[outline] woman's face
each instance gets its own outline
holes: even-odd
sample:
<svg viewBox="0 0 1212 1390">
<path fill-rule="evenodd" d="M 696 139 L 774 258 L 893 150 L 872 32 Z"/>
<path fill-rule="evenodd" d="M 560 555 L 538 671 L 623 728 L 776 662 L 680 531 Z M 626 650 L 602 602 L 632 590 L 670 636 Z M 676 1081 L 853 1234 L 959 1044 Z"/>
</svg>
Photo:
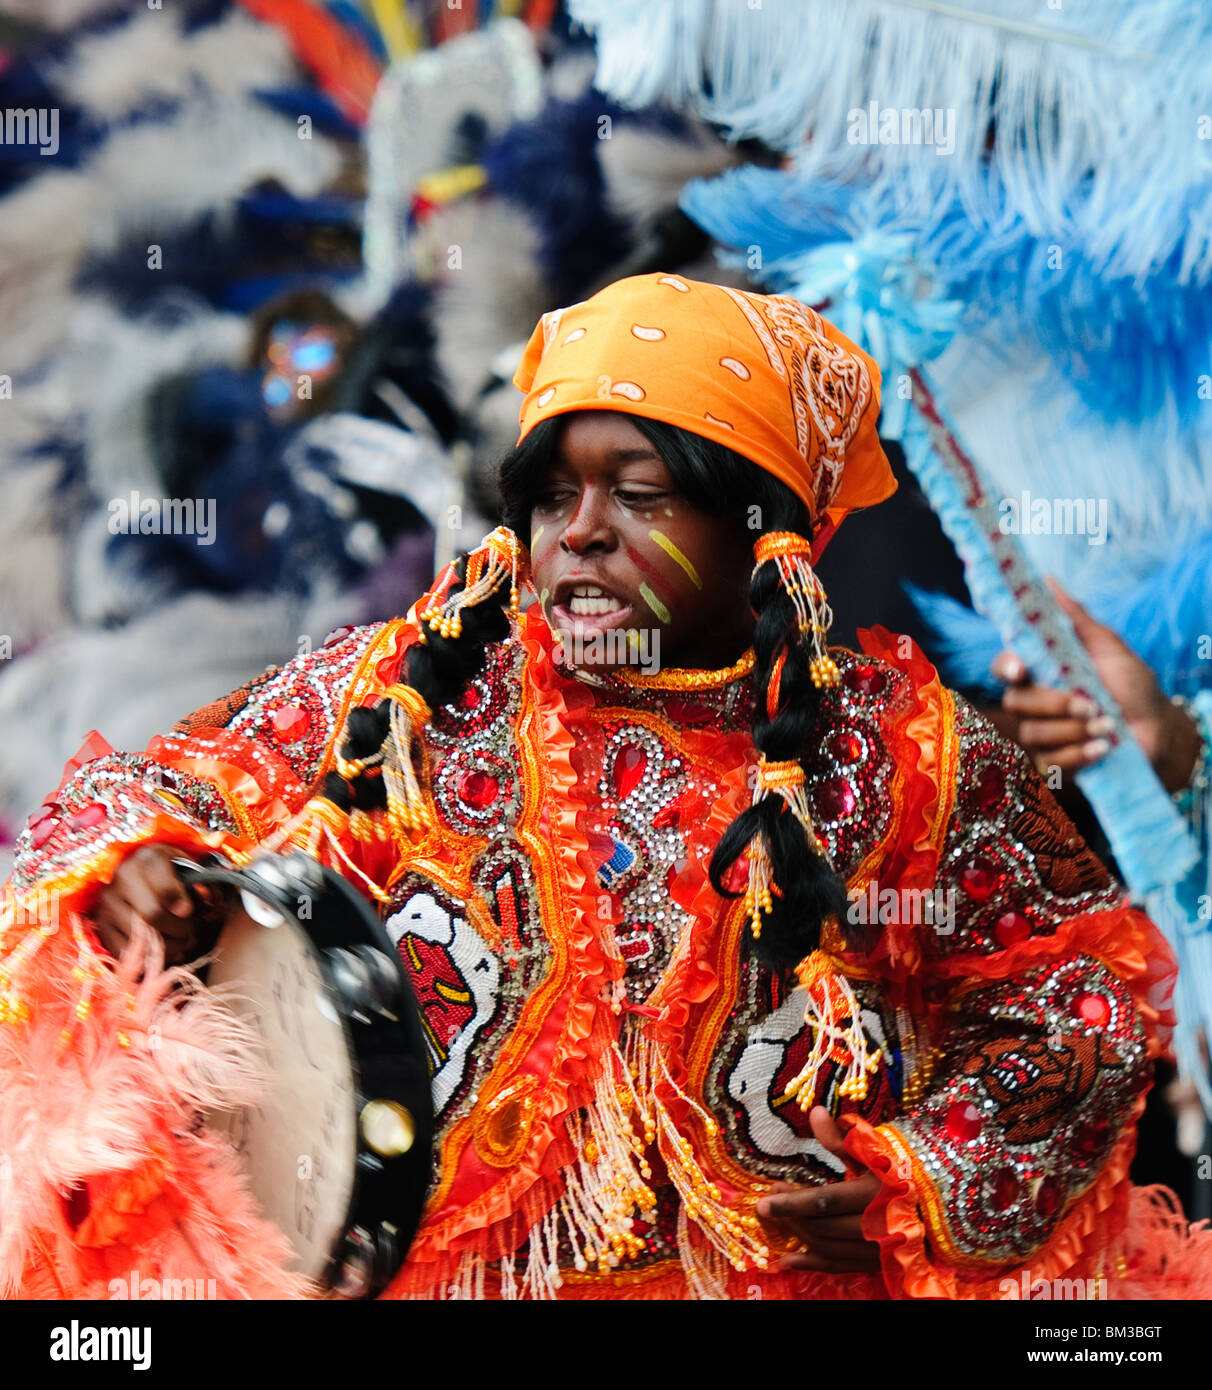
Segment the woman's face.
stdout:
<svg viewBox="0 0 1212 1390">
<path fill-rule="evenodd" d="M 700 511 L 677 492 L 671 473 L 651 442 L 625 414 L 613 411 L 571 412 L 561 433 L 556 462 L 537 495 L 531 517 L 532 579 L 552 628 L 560 635 L 567 661 L 573 666 L 607 668 L 624 665 L 717 668 L 734 662 L 751 642 L 753 622 L 747 595 L 753 561 L 751 546 L 741 527 Z M 731 499 L 740 513 L 746 499 Z"/>
</svg>

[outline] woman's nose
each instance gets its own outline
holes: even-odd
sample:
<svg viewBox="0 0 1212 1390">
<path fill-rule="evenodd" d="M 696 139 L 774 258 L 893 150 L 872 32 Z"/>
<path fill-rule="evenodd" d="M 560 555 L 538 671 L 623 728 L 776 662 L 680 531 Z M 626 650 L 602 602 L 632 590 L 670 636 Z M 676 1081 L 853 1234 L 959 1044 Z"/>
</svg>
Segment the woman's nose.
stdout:
<svg viewBox="0 0 1212 1390">
<path fill-rule="evenodd" d="M 565 527 L 561 542 L 562 546 L 573 553 L 580 554 L 594 548 L 609 547 L 614 537 L 609 518 L 608 497 L 601 489 L 590 485 L 581 491 L 574 509 Z"/>
</svg>

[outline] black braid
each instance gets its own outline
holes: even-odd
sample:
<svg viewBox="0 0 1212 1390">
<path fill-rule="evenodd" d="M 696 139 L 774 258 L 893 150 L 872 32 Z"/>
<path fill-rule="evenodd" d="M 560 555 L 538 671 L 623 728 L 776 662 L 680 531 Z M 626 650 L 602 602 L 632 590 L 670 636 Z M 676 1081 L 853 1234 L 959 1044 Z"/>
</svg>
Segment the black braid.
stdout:
<svg viewBox="0 0 1212 1390">
<path fill-rule="evenodd" d="M 468 681 L 482 669 L 487 644 L 505 639 L 510 626 L 505 610 L 510 598 L 509 584 L 505 581 L 494 593 L 481 602 L 461 610 L 462 629 L 458 637 L 445 637 L 425 628 L 426 643 L 411 646 L 406 661 L 406 674 L 401 678 L 418 691 L 433 711 L 456 700 Z M 388 736 L 392 701 L 386 698 L 373 707 L 359 707 L 349 711 L 340 752 L 348 762 L 375 756 Z M 382 776 L 372 766 L 348 781 L 335 772 L 328 774 L 323 785 L 323 795 L 343 810 L 359 809 L 368 811 L 387 806 Z M 462 589 L 467 565 L 465 555 L 455 566 L 460 581 L 452 587 L 451 593 Z"/>
<path fill-rule="evenodd" d="M 464 608 L 461 613 L 462 629 L 458 638 L 442 636 L 426 628 L 426 643 L 414 645 L 409 652 L 407 663 L 407 682 L 419 692 L 433 710 L 454 702 L 469 682 L 483 668 L 486 645 L 506 639 L 509 632 L 509 620 L 506 613 L 510 597 L 510 587 L 507 577 L 495 592 L 480 603 Z M 458 568 L 461 589 L 466 561 L 461 558 Z"/>
<path fill-rule="evenodd" d="M 845 884 L 826 860 L 808 845 L 804 831 L 780 796 L 770 792 L 736 818 L 723 834 L 712 858 L 710 876 L 715 890 L 729 897 L 722 880 L 756 835 L 765 834 L 776 891 L 771 912 L 763 915 L 761 936 L 754 945 L 760 960 L 776 969 L 790 969 L 819 945 L 822 927 L 831 914 L 845 930 L 847 900 Z M 755 573 L 750 592 L 751 604 L 757 616 L 754 638 L 755 719 L 753 732 L 755 745 L 769 762 L 798 760 L 817 727 L 820 715 L 819 695 L 809 673 L 810 652 L 798 634 L 794 604 L 781 585 L 774 562 L 767 562 Z M 788 655 L 780 678 L 779 703 L 774 720 L 767 718 L 767 694 L 777 655 L 785 645 Z"/>
</svg>

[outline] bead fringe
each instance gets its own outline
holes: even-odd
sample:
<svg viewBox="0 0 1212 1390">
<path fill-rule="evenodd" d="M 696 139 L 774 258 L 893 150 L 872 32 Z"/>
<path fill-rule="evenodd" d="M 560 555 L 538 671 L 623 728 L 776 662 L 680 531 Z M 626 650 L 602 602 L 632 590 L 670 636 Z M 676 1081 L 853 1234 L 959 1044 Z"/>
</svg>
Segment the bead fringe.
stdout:
<svg viewBox="0 0 1212 1390">
<path fill-rule="evenodd" d="M 719 1132 L 714 1119 L 675 1084 L 657 1044 L 633 1030 L 624 1048 L 614 1047 L 589 1104 L 566 1121 L 577 1156 L 563 1172 L 564 1188 L 554 1206 L 535 1222 L 517 1249 L 528 1251 L 520 1272 L 518 1253 L 499 1261 L 500 1295 L 503 1300 L 543 1300 L 556 1299 L 563 1282 L 559 1267 L 560 1235 L 566 1233 L 577 1272 L 602 1274 L 644 1251 L 645 1241 L 631 1230 L 635 1219 L 651 1223 L 656 1203 L 646 1151 L 655 1143 L 681 1199 L 677 1243 L 690 1297 L 725 1300 L 728 1269 L 767 1268 L 771 1258 L 755 1215 L 741 1215 L 726 1204 L 719 1189 L 703 1173 L 688 1139 L 679 1132 L 659 1089 L 693 1109 L 709 1137 Z M 422 1296 L 443 1299 L 484 1298 L 485 1265 L 480 1255 L 465 1253 L 453 1278 Z"/>
<path fill-rule="evenodd" d="M 834 618 L 822 585 L 806 556 L 777 556 L 774 561 L 784 588 L 794 605 L 798 630 L 802 639 L 808 643 L 812 653 L 808 669 L 815 687 L 834 686 L 840 681 L 840 672 L 826 645 L 826 636 Z"/>
<path fill-rule="evenodd" d="M 387 821 L 400 842 L 406 843 L 415 835 L 431 828 L 432 821 L 413 763 L 413 744 L 419 731 L 429 719 L 431 712 L 419 693 L 409 686 L 395 685 L 385 693 L 391 700 L 388 735 L 383 746 L 382 774 L 387 803 Z"/>
<path fill-rule="evenodd" d="M 466 564 L 466 579 L 462 588 L 450 593 L 439 603 L 437 595 L 419 617 L 434 632 L 445 638 L 456 639 L 462 634 L 462 611 L 485 601 L 498 591 L 508 576 L 510 583 L 510 616 L 515 619 L 519 611 L 518 578 L 521 546 L 516 534 L 504 527 L 499 527 L 487 536 L 475 550 L 469 553 Z"/>
<path fill-rule="evenodd" d="M 801 764 L 794 761 L 768 763 L 763 755 L 759 763 L 759 773 L 753 796 L 753 804 L 757 805 L 768 794 L 779 795 L 802 828 L 809 848 L 823 857 L 828 858 L 827 848 L 817 835 L 805 786 L 805 774 Z M 768 842 L 765 835 L 759 834 L 751 842 L 749 850 L 749 877 L 744 901 L 754 940 L 760 939 L 763 916 L 773 910 L 772 893 L 779 892 L 774 882 Z"/>
<path fill-rule="evenodd" d="M 880 1050 L 869 1051 L 867 1038 L 862 1027 L 860 1006 L 848 981 L 826 953 L 818 950 L 807 957 L 797 969 L 801 986 L 807 992 L 804 1021 L 814 1037 L 812 1052 L 802 1068 L 784 1089 L 784 1098 L 796 1101 L 802 1112 L 814 1103 L 821 1072 L 830 1061 L 847 1066 L 838 1089 L 843 1097 L 861 1100 L 868 1094 L 868 1075 L 878 1068 L 881 1058 Z"/>
</svg>

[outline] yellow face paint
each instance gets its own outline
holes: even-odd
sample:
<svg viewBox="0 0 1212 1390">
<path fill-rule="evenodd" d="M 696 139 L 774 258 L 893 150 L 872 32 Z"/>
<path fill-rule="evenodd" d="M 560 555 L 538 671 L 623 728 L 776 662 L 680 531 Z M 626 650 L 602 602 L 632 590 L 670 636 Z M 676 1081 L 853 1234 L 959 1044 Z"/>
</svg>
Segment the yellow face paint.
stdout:
<svg viewBox="0 0 1212 1390">
<path fill-rule="evenodd" d="M 659 546 L 682 568 L 696 588 L 701 590 L 703 586 L 701 579 L 694 565 L 666 535 L 659 530 L 651 529 L 648 536 Z"/>
<path fill-rule="evenodd" d="M 652 590 L 645 581 L 639 585 L 639 593 L 646 603 L 662 623 L 668 623 L 672 620 L 670 612 Z"/>
<path fill-rule="evenodd" d="M 540 539 L 544 532 L 545 527 L 541 525 L 533 534 L 530 547 L 532 550 L 537 546 Z"/>
<path fill-rule="evenodd" d="M 540 598 L 540 605 L 542 610 L 546 613 L 549 596 L 549 590 L 545 588 L 541 591 Z"/>
</svg>

